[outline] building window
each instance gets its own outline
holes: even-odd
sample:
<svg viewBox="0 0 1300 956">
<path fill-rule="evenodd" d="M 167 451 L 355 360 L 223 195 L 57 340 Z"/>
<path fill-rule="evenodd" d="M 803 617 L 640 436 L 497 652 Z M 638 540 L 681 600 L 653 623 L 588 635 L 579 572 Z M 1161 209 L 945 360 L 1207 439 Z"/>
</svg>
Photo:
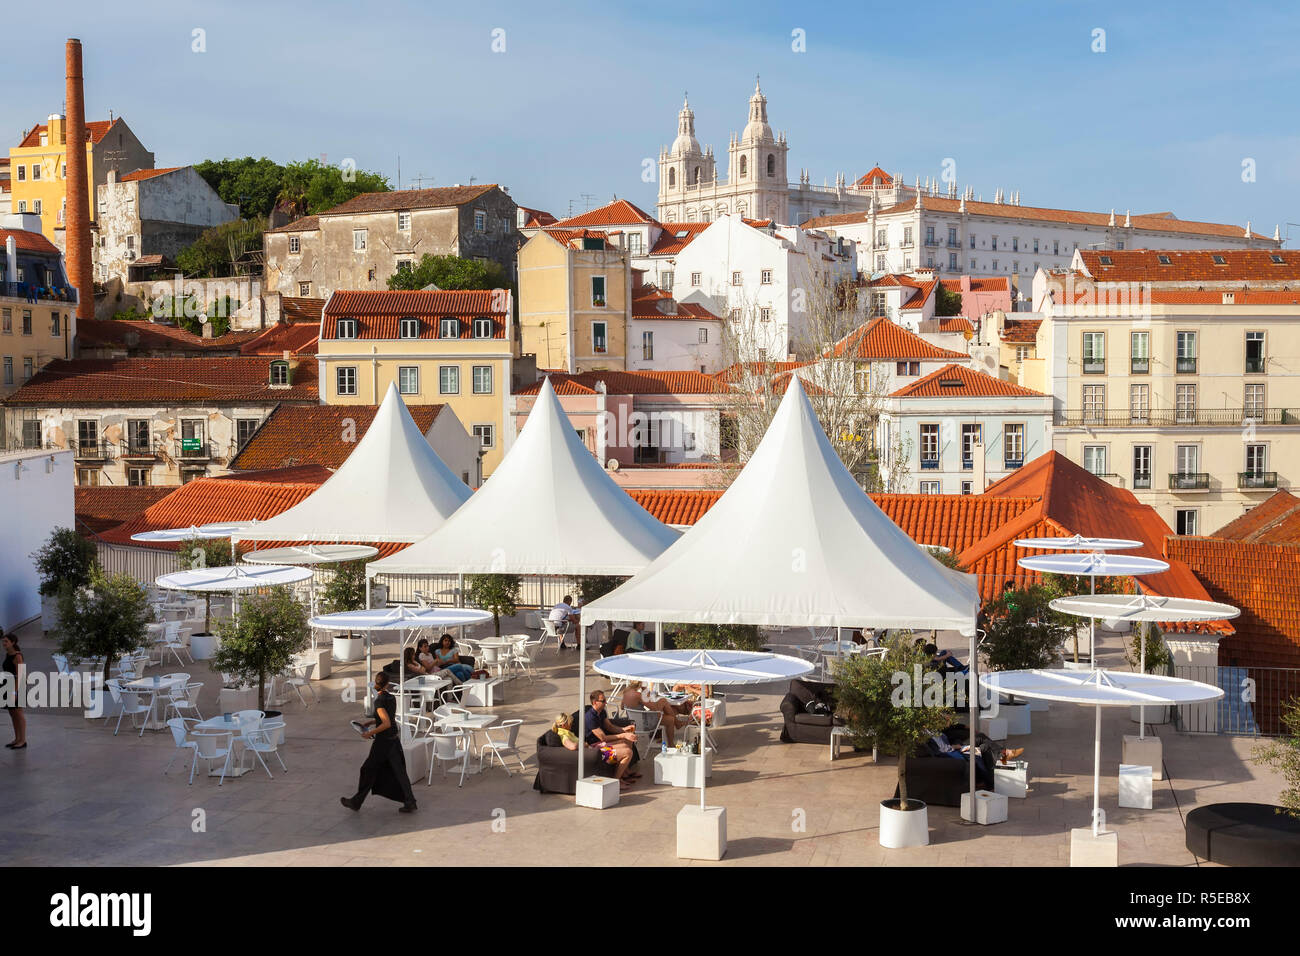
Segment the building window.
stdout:
<svg viewBox="0 0 1300 956">
<path fill-rule="evenodd" d="M 42 169 L 40 163 L 32 163 L 32 181 L 40 181 L 42 177 L 41 176 Z"/>
<path fill-rule="evenodd" d="M 82 419 L 77 421 L 78 451 L 83 454 L 87 451 L 96 452 L 98 445 L 98 421 L 93 419 Z"/>
<path fill-rule="evenodd" d="M 876 272 L 884 272 L 886 269 L 886 256 L 882 254 L 876 255 Z"/>
<path fill-rule="evenodd" d="M 455 317 L 442 317 L 439 322 L 439 338 L 459 338 L 461 333 L 460 324 L 460 320 Z"/>
<path fill-rule="evenodd" d="M 758 361 L 761 363 L 765 363 L 767 360 L 767 348 L 758 348 Z"/>
<path fill-rule="evenodd" d="M 17 181 L 22 182 L 26 180 L 25 170 L 25 166 L 21 164 L 16 166 Z"/>
<path fill-rule="evenodd" d="M 1093 475 L 1101 476 L 1106 474 L 1106 457 L 1107 447 L 1103 445 L 1084 445 L 1083 450 L 1083 467 Z"/>
<path fill-rule="evenodd" d="M 1130 424 L 1141 425 L 1150 424 L 1150 407 L 1149 384 L 1132 384 L 1130 388 Z"/>
<path fill-rule="evenodd" d="M 1197 399 L 1197 386 L 1193 384 L 1178 384 L 1176 388 L 1176 422 L 1182 424 L 1194 423 L 1196 419 Z"/>
<path fill-rule="evenodd" d="M 77 470 L 77 484 L 81 486 L 92 487 L 100 485 L 100 469 L 83 468 Z"/>
<path fill-rule="evenodd" d="M 491 394 L 493 390 L 493 367 L 489 365 L 480 365 L 472 367 L 472 386 L 474 394 Z"/>
<path fill-rule="evenodd" d="M 23 213 L 27 212 L 27 204 L 25 200 L 20 200 L 18 203 L 18 212 Z M 19 168 L 21 172 L 21 167 L 19 167 Z"/>
<path fill-rule="evenodd" d="M 642 341 L 643 361 L 653 361 L 653 331 L 644 331 L 642 335 Z"/>
<path fill-rule="evenodd" d="M 1087 374 L 1105 374 L 1105 332 L 1083 332 L 1083 371 Z"/>
<path fill-rule="evenodd" d="M 591 299 L 593 307 L 605 307 L 606 303 L 606 280 L 604 276 L 593 276 L 591 279 Z"/>
<path fill-rule="evenodd" d="M 22 334 L 28 336 L 33 334 L 32 314 L 31 310 L 23 310 L 22 317 Z"/>
<path fill-rule="evenodd" d="M 1245 333 L 1245 373 L 1263 373 L 1265 369 L 1265 334 L 1261 331 L 1251 331 Z"/>
<path fill-rule="evenodd" d="M 419 337 L 419 321 L 414 317 L 402 317 L 399 322 L 399 338 L 406 339 L 415 339 Z"/>
<path fill-rule="evenodd" d="M 961 495 L 969 495 L 973 493 L 973 482 L 969 481 L 961 481 Z"/>
<path fill-rule="evenodd" d="M 34 363 L 32 357 L 24 357 L 23 362 L 23 379 L 24 383 L 30 380 L 34 374 Z"/>
<path fill-rule="evenodd" d="M 407 211 L 399 211 L 397 215 L 397 227 L 399 231 L 408 232 L 411 227 L 411 213 Z"/>
<path fill-rule="evenodd" d="M 884 228 L 877 228 L 875 236 L 875 245 L 879 247 L 883 247 L 887 246 L 887 230 Z"/>
<path fill-rule="evenodd" d="M 627 233 L 627 250 L 630 255 L 637 256 L 642 255 L 643 245 L 643 241 L 641 233 L 637 232 Z"/>
<path fill-rule="evenodd" d="M 373 267 L 368 270 L 368 281 L 372 282 L 376 281 L 377 273 L 377 269 Z"/>
<path fill-rule="evenodd" d="M 487 220 L 486 213 L 481 210 L 475 210 L 473 214 L 474 231 L 481 233 L 486 231 Z"/>
<path fill-rule="evenodd" d="M 355 339 L 357 336 L 357 321 L 353 318 L 340 318 L 336 320 L 336 339 Z"/>
<path fill-rule="evenodd" d="M 1005 424 L 1003 440 L 1004 454 L 1004 463 L 1009 468 L 1021 467 L 1024 460 L 1024 424 Z"/>
<path fill-rule="evenodd" d="M 310 297 L 311 291 L 311 282 L 298 282 L 299 297 Z"/>
<path fill-rule="evenodd" d="M 367 230 L 362 229 L 353 230 L 354 252 L 358 252 L 365 251 L 367 247 Z"/>
<path fill-rule="evenodd" d="M 709 330 L 706 328 L 698 328 L 698 344 L 708 344 L 709 338 Z"/>
<path fill-rule="evenodd" d="M 236 419 L 236 447 L 240 449 L 244 448 L 257 430 L 260 423 L 259 419 L 240 418 L 242 419 Z"/>
<path fill-rule="evenodd" d="M 336 369 L 336 394 L 340 396 L 355 396 L 357 392 L 357 368 L 353 366 L 341 366 Z"/>
<path fill-rule="evenodd" d="M 1130 368 L 1131 374 L 1149 374 L 1149 331 L 1136 331 L 1131 333 L 1131 357 Z"/>
<path fill-rule="evenodd" d="M 761 284 L 768 285 L 772 284 L 773 278 L 773 270 L 769 269 L 763 269 L 761 272 Z M 739 275 L 739 273 L 733 273 L 733 285 L 738 283 L 734 281 L 735 277 Z"/>
<path fill-rule="evenodd" d="M 1243 412 L 1246 417 L 1257 420 L 1264 416 L 1266 405 L 1265 386 L 1261 384 L 1246 384 L 1244 388 Z"/>
<path fill-rule="evenodd" d="M 975 446 L 982 443 L 982 424 L 963 424 L 961 435 L 962 465 L 963 469 L 973 469 Z"/>
<path fill-rule="evenodd" d="M 413 264 L 411 260 L 399 260 L 396 265 L 398 273 L 409 272 L 413 269 Z"/>
<path fill-rule="evenodd" d="M 284 360 L 275 360 L 270 363 L 270 384 L 274 387 L 287 387 L 290 383 L 288 362 Z"/>
<path fill-rule="evenodd" d="M 400 394 L 409 395 L 419 394 L 419 368 L 415 366 L 398 366 L 398 389 Z"/>
<path fill-rule="evenodd" d="M 896 364 L 896 376 L 914 376 L 919 375 L 920 369 L 920 361 L 898 361 Z"/>
<path fill-rule="evenodd" d="M 459 381 L 459 376 L 460 370 L 459 366 L 439 366 L 439 390 L 440 394 L 459 394 L 460 390 Z"/>
<path fill-rule="evenodd" d="M 491 424 L 476 424 L 472 426 L 473 435 L 479 439 L 481 448 L 487 449 L 494 447 L 494 426 Z"/>
<path fill-rule="evenodd" d="M 606 352 L 608 347 L 607 338 L 607 322 L 592 322 L 592 340 L 593 352 L 596 354 L 602 354 Z"/>
<path fill-rule="evenodd" d="M 11 308 L 3 308 L 0 312 L 0 332 L 7 334 L 12 334 L 13 329 L 12 312 Z"/>
<path fill-rule="evenodd" d="M 936 422 L 919 425 L 920 443 L 920 460 L 922 469 L 937 469 L 939 462 L 939 426 Z"/>
<path fill-rule="evenodd" d="M 1153 447 L 1149 445 L 1135 445 L 1132 450 L 1133 454 L 1132 480 L 1134 489 L 1151 489 Z"/>
<path fill-rule="evenodd" d="M 59 312 L 53 311 L 51 315 L 51 334 L 53 337 L 57 337 L 61 335 L 61 324 Z"/>
<path fill-rule="evenodd" d="M 1189 488 L 1196 487 L 1200 464 L 1199 459 L 1200 446 L 1196 444 L 1181 444 L 1175 446 L 1176 480 L 1172 483 L 1177 488 Z"/>
<path fill-rule="evenodd" d="M 295 235 L 288 238 L 288 252 L 291 254 L 300 254 L 300 237 Z"/>
<path fill-rule="evenodd" d="M 1268 446 L 1264 444 L 1246 444 L 1245 469 L 1248 476 L 1258 479 L 1267 471 L 1267 452 Z"/>
<path fill-rule="evenodd" d="M 1017 345 L 1014 351 L 1016 364 L 1022 363 L 1031 357 L 1033 347 L 1026 345 Z"/>
<path fill-rule="evenodd" d="M 1088 423 L 1100 423 L 1104 420 L 1105 404 L 1105 385 L 1085 385 L 1083 389 L 1083 402 L 1084 420 Z"/>
<path fill-rule="evenodd" d="M 767 323 L 771 321 L 771 308 L 767 307 L 762 307 L 760 310 L 760 322 Z"/>
<path fill-rule="evenodd" d="M 1197 333 L 1193 331 L 1179 331 L 1177 335 L 1177 361 L 1176 372 L 1182 374 L 1196 373 L 1197 369 Z"/>
<path fill-rule="evenodd" d="M 127 481 L 129 486 L 147 486 L 151 484 L 150 478 L 152 469 L 147 467 L 131 467 L 127 469 Z"/>
<path fill-rule="evenodd" d="M 151 442 L 150 423 L 148 419 L 131 419 L 126 421 L 125 444 L 127 453 L 135 455 L 148 454 L 152 451 Z"/>
<path fill-rule="evenodd" d="M 1034 237 L 1032 244 L 1033 251 L 1036 255 L 1039 251 L 1039 239 Z"/>
<path fill-rule="evenodd" d="M 3 385 L 10 386 L 14 385 L 14 368 L 12 356 L 3 356 Z"/>
<path fill-rule="evenodd" d="M 702 275 L 700 272 L 692 272 L 690 275 L 690 283 L 692 287 L 700 287 Z"/>
<path fill-rule="evenodd" d="M 731 274 L 731 285 L 735 287 L 743 285 L 743 274 L 739 271 L 733 271 Z"/>
<path fill-rule="evenodd" d="M 941 493 L 941 482 L 933 480 L 920 481 L 920 494 L 926 494 L 937 495 Z"/>
<path fill-rule="evenodd" d="M 956 271 L 958 268 L 957 253 L 950 251 L 948 261 L 948 267 L 950 271 Z"/>
<path fill-rule="evenodd" d="M 936 244 L 935 233 L 935 228 L 932 224 L 925 227 L 925 242 L 928 247 Z"/>
<path fill-rule="evenodd" d="M 670 292 L 672 291 L 674 274 L 671 270 L 666 270 L 660 273 L 661 286 L 665 291 Z"/>
<path fill-rule="evenodd" d="M 1198 526 L 1198 509 L 1176 509 L 1176 533 L 1179 535 L 1196 535 Z"/>
</svg>

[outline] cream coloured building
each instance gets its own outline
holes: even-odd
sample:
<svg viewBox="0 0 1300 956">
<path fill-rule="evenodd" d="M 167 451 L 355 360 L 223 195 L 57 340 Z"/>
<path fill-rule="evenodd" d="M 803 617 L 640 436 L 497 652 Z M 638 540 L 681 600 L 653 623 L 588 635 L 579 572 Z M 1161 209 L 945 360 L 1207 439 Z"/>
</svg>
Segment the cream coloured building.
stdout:
<svg viewBox="0 0 1300 956">
<path fill-rule="evenodd" d="M 1079 251 L 1067 273 L 1038 272 L 1033 286 L 1035 309 L 1043 314 L 1035 345 L 1045 389 L 1054 399 L 1052 448 L 1151 504 L 1179 534 L 1205 534 L 1235 518 L 1279 488 L 1290 488 L 1300 474 L 1300 252 L 1281 250 L 1179 251 L 1175 250 Z"/>
</svg>

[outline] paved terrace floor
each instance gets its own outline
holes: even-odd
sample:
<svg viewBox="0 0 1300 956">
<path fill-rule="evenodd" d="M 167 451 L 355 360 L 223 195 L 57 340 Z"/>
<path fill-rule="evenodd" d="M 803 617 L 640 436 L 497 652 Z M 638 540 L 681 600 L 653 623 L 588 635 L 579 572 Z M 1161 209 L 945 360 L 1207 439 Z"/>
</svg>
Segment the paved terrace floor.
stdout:
<svg viewBox="0 0 1300 956">
<path fill-rule="evenodd" d="M 546 651 L 535 683 L 514 679 L 496 713 L 525 720 L 519 736 L 530 770 L 508 776 L 499 766 L 456 786 L 456 776 L 414 781 L 420 811 L 402 816 L 393 802 L 374 797 L 355 815 L 338 805 L 338 796 L 352 793 L 368 746 L 347 727 L 359 706 L 342 702 L 343 679 L 364 680 L 363 664 L 339 665 L 317 688 L 320 704 L 284 706 L 288 739 L 281 751 L 290 773 L 256 771 L 222 786 L 200 774 L 189 787 L 183 757 L 163 776 L 174 748 L 168 732 L 121 732 L 71 712 L 29 711 L 28 749 L 0 753 L 1 865 L 446 865 L 542 865 L 560 863 L 675 865 L 675 814 L 699 792 L 653 785 L 651 771 L 614 809 L 597 811 L 575 807 L 572 797 L 535 793 L 533 743 L 555 713 L 577 707 L 577 654 Z M 986 866 L 1069 865 L 1069 828 L 1087 825 L 1091 808 L 1093 713 L 1089 708 L 1057 704 L 1033 717 L 1033 734 L 1007 741 L 1026 748 L 1034 779 L 1028 800 L 1010 800 L 1010 821 L 990 828 L 963 825 L 955 808 L 930 807 L 930 847 L 886 851 L 877 845 L 878 802 L 894 793 L 896 765 L 845 749 L 833 764 L 824 746 L 779 743 L 781 687 L 768 686 L 728 695 L 728 724 L 716 732 L 719 746 L 708 802 L 728 808 L 729 851 L 720 865 L 867 865 Z M 1197 866 L 1184 844 L 1184 815 L 1199 804 L 1239 800 L 1275 803 L 1283 784 L 1277 774 L 1250 761 L 1251 738 L 1180 735 L 1167 726 L 1155 729 L 1165 744 L 1166 780 L 1157 783 L 1152 811 L 1118 808 L 1116 778 L 1122 734 L 1135 732 L 1126 709 L 1104 710 L 1102 800 L 1111 827 L 1119 831 L 1120 865 Z M 53 644 L 32 624 L 21 635 L 29 669 L 49 668 Z M 184 668 L 204 684 L 200 705 L 205 716 L 216 714 L 217 681 L 203 662 Z M 1113 635 L 1103 643 L 1102 661 L 1120 667 L 1120 639 Z M 397 656 L 392 643 L 376 650 L 377 665 Z M 207 827 L 194 833 L 196 811 L 202 809 Z M 944 643 L 965 657 L 959 637 Z"/>
</svg>

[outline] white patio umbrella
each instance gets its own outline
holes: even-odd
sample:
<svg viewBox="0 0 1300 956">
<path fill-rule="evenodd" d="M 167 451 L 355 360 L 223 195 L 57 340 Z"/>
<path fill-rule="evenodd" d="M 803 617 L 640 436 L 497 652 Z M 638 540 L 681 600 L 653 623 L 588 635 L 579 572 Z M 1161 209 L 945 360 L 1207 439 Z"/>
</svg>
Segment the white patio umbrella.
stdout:
<svg viewBox="0 0 1300 956">
<path fill-rule="evenodd" d="M 1098 550 L 1085 553 L 1041 555 L 1018 558 L 1019 567 L 1044 573 L 1054 573 L 1089 577 L 1091 590 L 1095 593 L 1096 578 L 1114 576 L 1138 576 L 1168 571 L 1169 563 L 1158 559 L 1131 555 L 1113 555 Z M 1095 620 L 1090 620 L 1089 657 L 1095 668 Z"/>
<path fill-rule="evenodd" d="M 981 683 L 995 692 L 1033 699 L 1092 705 L 1095 710 L 1094 781 L 1092 824 L 1094 837 L 1100 832 L 1099 794 L 1101 749 L 1101 707 L 1143 705 L 1182 705 L 1219 699 L 1224 693 L 1222 689 L 1203 683 L 1172 677 L 1104 670 L 1080 671 L 1050 670 L 1017 670 L 994 672 L 979 678 Z"/>
<path fill-rule="evenodd" d="M 769 653 L 728 650 L 674 650 L 623 654 L 600 659 L 593 665 L 596 671 L 614 680 L 637 680 L 650 682 L 729 686 L 765 683 L 804 676 L 814 668 L 810 662 L 797 658 Z M 702 694 L 699 707 L 701 772 L 700 777 L 700 809 L 706 809 L 706 776 L 704 771 L 707 755 L 705 730 L 706 718 L 706 699 Z M 583 759 L 584 745 L 578 747 L 579 761 L 579 779 L 584 775 Z"/>
<path fill-rule="evenodd" d="M 243 560 L 248 563 L 294 565 L 313 565 L 339 563 L 360 560 L 368 560 L 378 555 L 378 548 L 361 545 L 308 544 L 266 549 L 246 553 Z"/>
<path fill-rule="evenodd" d="M 203 593 L 220 592 L 232 592 L 232 616 L 238 611 L 234 602 L 239 592 L 283 584 L 293 584 L 312 577 L 312 572 L 305 568 L 276 565 L 237 565 L 196 568 L 163 575 L 155 579 L 155 585 L 165 589 Z M 205 619 L 205 629 L 210 623 Z"/>
<path fill-rule="evenodd" d="M 1151 622 L 1166 623 L 1190 623 L 1237 618 L 1241 611 L 1237 608 L 1223 603 L 1186 598 L 1138 594 L 1134 595 L 1084 595 L 1060 598 L 1049 602 L 1053 610 L 1082 617 L 1124 620 L 1142 624 L 1140 659 L 1140 670 L 1145 674 L 1146 652 L 1146 630 Z M 1139 704 L 1139 739 L 1145 739 L 1145 704 Z"/>
<path fill-rule="evenodd" d="M 1076 534 L 1072 536 L 1058 537 L 1045 537 L 1018 539 L 1013 543 L 1018 547 L 1030 549 L 1051 550 L 1100 551 L 1124 550 L 1141 547 L 1143 542 L 1132 539 L 1089 537 Z"/>
<path fill-rule="evenodd" d="M 396 631 L 399 635 L 399 695 L 404 681 L 404 648 L 409 637 L 422 630 L 465 626 L 492 620 L 492 612 L 471 608 L 413 608 L 400 606 L 386 609 L 369 609 L 335 613 L 312 617 L 309 621 L 310 626 L 322 629 L 364 633 L 366 637 L 367 703 L 370 698 L 370 675 L 372 671 L 372 633 L 379 631 Z M 409 740 L 408 728 L 402 727 L 403 740 Z"/>
<path fill-rule="evenodd" d="M 253 528 L 258 522 L 255 520 L 236 522 L 217 522 L 183 528 L 161 529 L 133 534 L 130 538 L 134 541 L 158 543 L 176 543 L 197 539 L 208 539 L 229 538 L 242 531 Z M 231 544 L 231 553 L 232 561 L 237 560 L 234 540 Z"/>
</svg>

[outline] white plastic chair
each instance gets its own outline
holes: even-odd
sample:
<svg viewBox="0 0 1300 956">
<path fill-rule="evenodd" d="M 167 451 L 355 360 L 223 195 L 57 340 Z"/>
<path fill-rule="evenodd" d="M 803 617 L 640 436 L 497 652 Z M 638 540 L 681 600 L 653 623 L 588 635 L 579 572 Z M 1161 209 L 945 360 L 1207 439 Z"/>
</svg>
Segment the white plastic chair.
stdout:
<svg viewBox="0 0 1300 956">
<path fill-rule="evenodd" d="M 483 729 L 484 738 L 479 747 L 479 767 L 481 772 L 484 756 L 489 757 L 489 767 L 494 758 L 511 776 L 512 772 L 503 759 L 506 756 L 512 756 L 519 762 L 521 771 L 527 771 L 517 745 L 519 728 L 524 722 L 520 719 L 505 720 L 497 726 Z"/>
<path fill-rule="evenodd" d="M 463 786 L 470 750 L 467 736 L 461 732 L 439 732 L 431 735 L 432 745 L 430 752 L 431 756 L 426 784 L 431 786 L 434 764 L 443 764 L 443 776 L 447 774 L 447 765 L 459 762 L 461 771 L 459 786 Z"/>
<path fill-rule="evenodd" d="M 516 645 L 511 656 L 511 665 L 526 674 L 531 682 L 535 680 L 533 670 L 536 663 L 536 656 L 540 653 L 544 640 L 539 638 L 537 639 L 526 639 Z"/>
<path fill-rule="evenodd" d="M 262 754 L 274 754 L 281 766 L 283 771 L 287 773 L 287 768 L 278 752 L 281 732 L 285 725 L 283 720 L 277 718 L 262 721 L 258 728 L 245 731 L 241 728 L 240 742 L 245 751 L 253 753 L 269 777 L 273 777 Z"/>
<path fill-rule="evenodd" d="M 139 736 L 143 736 L 143 730 L 147 721 L 147 715 L 153 711 L 153 691 L 144 691 L 130 690 L 123 688 L 120 692 L 120 709 L 117 723 L 115 727 L 114 736 L 118 734 L 123 716 L 130 715 L 132 719 L 132 727 L 136 726 L 135 718 L 140 715 L 146 715 L 146 720 L 139 723 Z"/>
<path fill-rule="evenodd" d="M 657 735 L 664 739 L 664 729 L 662 723 L 663 714 L 659 711 L 642 708 L 630 708 L 625 708 L 625 712 L 633 724 L 633 728 L 639 740 L 644 736 L 646 743 L 643 753 L 649 752 L 653 739 Z"/>
<path fill-rule="evenodd" d="M 175 746 L 172 756 L 163 774 L 167 774 L 178 753 L 187 750 L 193 752 L 197 750 L 197 743 L 188 738 L 197 720 L 177 717 L 167 721 L 168 727 L 172 734 Z"/>
<path fill-rule="evenodd" d="M 199 720 L 203 719 L 198 706 L 199 693 L 204 685 L 201 681 L 182 685 L 173 685 L 173 690 L 167 701 L 164 711 L 164 719 L 170 711 L 178 717 L 192 714 Z"/>
<path fill-rule="evenodd" d="M 302 688 L 306 687 L 311 693 L 314 702 L 319 701 L 311 684 L 311 680 L 316 666 L 316 662 L 308 662 L 295 665 L 292 675 L 285 680 L 285 686 L 294 690 L 304 706 L 308 706 L 302 694 Z"/>
<path fill-rule="evenodd" d="M 441 729 L 447 721 L 457 720 L 472 716 L 472 712 L 466 708 L 448 704 L 444 704 L 434 709 L 433 716 L 436 731 Z"/>
<path fill-rule="evenodd" d="M 543 618 L 538 611 L 529 611 L 525 613 L 525 628 L 531 631 L 537 632 L 538 637 L 542 636 L 544 632 Z"/>
<path fill-rule="evenodd" d="M 556 642 L 556 649 L 557 653 L 569 629 L 569 623 L 567 620 L 558 624 L 548 619 L 543 619 L 544 633 L 543 644 L 547 640 L 553 638 Z"/>
<path fill-rule="evenodd" d="M 233 749 L 233 733 L 229 731 L 216 731 L 194 730 L 192 734 L 196 746 L 189 784 L 193 783 L 194 773 L 198 760 L 205 760 L 209 774 L 215 761 L 222 761 L 222 771 L 219 781 L 219 786 L 223 786 L 225 775 L 229 772 L 230 760 Z"/>
<path fill-rule="evenodd" d="M 112 678 L 104 682 L 107 688 L 110 696 L 110 703 L 118 708 L 119 716 L 122 705 L 122 693 L 121 680 L 116 678 Z M 103 718 L 106 722 L 112 715 L 108 707 L 104 708 Z"/>
<path fill-rule="evenodd" d="M 484 645 L 479 648 L 481 655 L 476 663 L 483 669 L 494 669 L 498 678 L 504 677 L 504 673 L 510 662 L 513 648 L 509 646 L 496 646 Z"/>
<path fill-rule="evenodd" d="M 177 621 L 167 622 L 164 631 L 164 639 L 161 646 L 160 655 L 160 664 L 164 658 L 167 652 L 171 652 L 175 658 L 178 664 L 194 663 L 181 637 L 181 622 Z M 188 660 L 182 660 L 182 652 Z"/>
</svg>

